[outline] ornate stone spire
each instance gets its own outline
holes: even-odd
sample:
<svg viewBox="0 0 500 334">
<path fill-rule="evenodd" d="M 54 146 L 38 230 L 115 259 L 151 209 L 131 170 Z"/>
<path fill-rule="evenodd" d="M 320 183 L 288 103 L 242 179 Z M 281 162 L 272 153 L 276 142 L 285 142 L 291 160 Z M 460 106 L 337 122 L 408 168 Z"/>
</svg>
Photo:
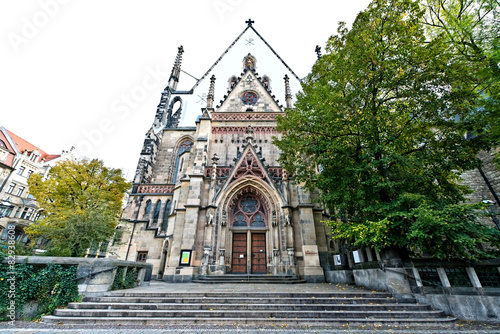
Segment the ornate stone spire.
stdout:
<svg viewBox="0 0 500 334">
<path fill-rule="evenodd" d="M 252 127 L 249 125 L 246 130 L 245 132 L 246 136 L 246 139 L 249 144 L 252 144 L 254 131 Z"/>
<path fill-rule="evenodd" d="M 214 154 L 211 160 L 212 160 L 212 170 L 210 186 L 209 194 L 209 198 L 211 202 L 211 205 L 215 204 L 213 202 L 215 194 L 216 189 L 217 177 L 217 166 L 219 159 L 219 157 L 214 152 Z"/>
<path fill-rule="evenodd" d="M 214 94 L 215 81 L 216 79 L 214 75 L 211 76 L 210 81 L 209 91 L 207 97 L 207 108 L 213 108 Z"/>
<path fill-rule="evenodd" d="M 184 51 L 182 44 L 178 49 L 178 54 L 177 54 L 169 81 L 169 86 L 171 90 L 176 90 L 179 79 L 181 69 L 182 55 Z"/>
<path fill-rule="evenodd" d="M 217 176 L 217 164 L 220 159 L 218 157 L 216 153 L 214 153 L 214 154 L 211 160 L 212 160 L 212 173 L 211 178 L 212 180 L 216 180 Z"/>
<path fill-rule="evenodd" d="M 289 78 L 288 75 L 285 75 L 284 79 L 285 83 L 285 92 L 286 108 L 292 108 L 292 95 L 289 82 Z"/>
</svg>

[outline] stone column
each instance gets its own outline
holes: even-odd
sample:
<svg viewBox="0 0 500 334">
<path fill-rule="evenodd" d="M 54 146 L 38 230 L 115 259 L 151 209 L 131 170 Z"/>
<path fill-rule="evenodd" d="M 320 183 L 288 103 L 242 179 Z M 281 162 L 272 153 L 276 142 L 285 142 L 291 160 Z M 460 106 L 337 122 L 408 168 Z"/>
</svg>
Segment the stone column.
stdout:
<svg viewBox="0 0 500 334">
<path fill-rule="evenodd" d="M 307 282 L 324 282 L 325 278 L 323 269 L 320 265 L 319 255 L 319 251 L 317 243 L 315 223 L 313 210 L 314 206 L 311 203 L 310 193 L 302 186 L 298 186 L 297 189 L 299 203 L 298 208 L 298 215 L 300 222 L 298 233 L 300 233 L 301 246 L 302 254 L 304 261 L 300 274 Z"/>
<path fill-rule="evenodd" d="M 273 251 L 273 260 L 272 258 L 273 266 L 273 275 L 277 275 L 279 274 L 278 270 L 280 261 L 280 251 L 278 248 L 274 248 Z"/>
</svg>

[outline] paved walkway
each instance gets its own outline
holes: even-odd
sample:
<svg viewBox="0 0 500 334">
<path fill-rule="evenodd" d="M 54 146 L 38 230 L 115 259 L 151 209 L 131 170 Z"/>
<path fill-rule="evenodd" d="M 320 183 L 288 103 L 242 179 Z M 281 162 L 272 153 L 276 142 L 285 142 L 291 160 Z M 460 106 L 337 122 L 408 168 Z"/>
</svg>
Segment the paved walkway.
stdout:
<svg viewBox="0 0 500 334">
<path fill-rule="evenodd" d="M 258 292 L 335 292 L 360 291 L 359 287 L 338 284 L 324 283 L 279 284 L 248 283 L 244 284 L 231 283 L 217 284 L 195 283 L 168 283 L 157 281 L 152 281 L 150 285 L 146 286 L 142 286 L 126 291 L 161 293 L 176 292 L 180 293 L 187 292 Z"/>
<path fill-rule="evenodd" d="M 449 326 L 426 328 L 417 327 L 407 328 L 385 327 L 317 327 L 305 326 L 291 328 L 287 326 L 262 326 L 258 328 L 246 326 L 216 326 L 212 325 L 200 326 L 170 326 L 166 324 L 162 326 L 115 326 L 83 325 L 50 325 L 37 322 L 28 322 L 16 321 L 14 326 L 4 323 L 0 323 L 0 334 L 44 334 L 57 333 L 88 334 L 92 333 L 103 334 L 132 334 L 163 333 L 170 334 L 177 333 L 181 334 L 220 333 L 303 333 L 334 334 L 338 333 L 361 334 L 377 333 L 404 334 L 452 334 L 456 333 L 477 334 L 500 334 L 500 324 L 468 323 L 460 322 Z M 148 286 L 143 286 L 133 289 L 134 292 L 150 292 L 157 293 L 180 292 L 333 292 L 359 291 L 358 287 L 343 285 L 337 285 L 325 283 L 317 284 L 308 283 L 304 284 L 226 284 L 176 283 L 167 283 L 154 281 Z"/>
</svg>

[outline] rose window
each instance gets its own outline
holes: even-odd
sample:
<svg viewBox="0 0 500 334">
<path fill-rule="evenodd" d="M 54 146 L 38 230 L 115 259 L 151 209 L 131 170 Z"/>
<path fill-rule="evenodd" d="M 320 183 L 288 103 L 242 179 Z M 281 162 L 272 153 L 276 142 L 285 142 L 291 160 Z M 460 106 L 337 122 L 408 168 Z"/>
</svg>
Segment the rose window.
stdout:
<svg viewBox="0 0 500 334">
<path fill-rule="evenodd" d="M 257 198 L 252 195 L 244 195 L 238 202 L 234 209 L 233 214 L 233 227 L 266 227 L 266 217 L 264 208 L 261 202 Z"/>
</svg>

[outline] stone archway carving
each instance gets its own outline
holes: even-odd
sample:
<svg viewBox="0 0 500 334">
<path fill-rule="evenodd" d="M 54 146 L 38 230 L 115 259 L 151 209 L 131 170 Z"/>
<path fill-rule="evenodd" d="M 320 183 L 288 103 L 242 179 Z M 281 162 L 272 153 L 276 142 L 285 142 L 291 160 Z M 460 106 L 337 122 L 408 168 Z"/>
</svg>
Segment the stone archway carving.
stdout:
<svg viewBox="0 0 500 334">
<path fill-rule="evenodd" d="M 246 242 L 248 246 L 248 253 L 241 249 L 237 250 L 244 253 L 243 257 L 248 265 L 246 272 L 255 273 L 255 257 L 265 256 L 267 268 L 267 273 L 276 273 L 277 271 L 274 267 L 280 263 L 279 259 L 286 253 L 286 242 L 283 242 L 284 236 L 282 232 L 281 215 L 276 215 L 284 204 L 281 195 L 261 179 L 254 176 L 248 175 L 236 181 L 221 193 L 216 204 L 220 215 L 221 227 L 216 248 L 225 250 L 225 265 L 232 270 L 234 261 L 233 252 L 234 235 L 246 234 L 247 238 L 237 238 L 240 243 Z M 259 246 L 257 252 L 264 254 L 256 254 L 252 247 L 260 242 L 265 248 Z M 260 269 L 257 273 L 264 273 Z"/>
</svg>

